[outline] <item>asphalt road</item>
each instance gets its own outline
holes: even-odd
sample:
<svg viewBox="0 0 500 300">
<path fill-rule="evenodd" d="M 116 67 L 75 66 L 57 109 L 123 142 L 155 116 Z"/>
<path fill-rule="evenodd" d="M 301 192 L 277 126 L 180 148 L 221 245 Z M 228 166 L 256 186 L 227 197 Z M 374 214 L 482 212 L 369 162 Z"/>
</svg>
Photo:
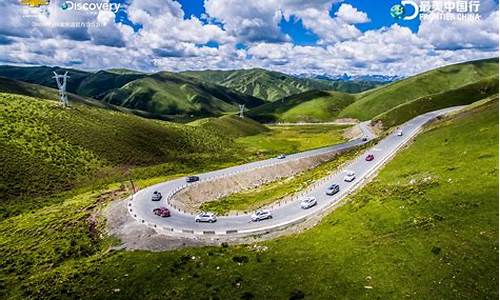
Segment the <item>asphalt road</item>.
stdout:
<svg viewBox="0 0 500 300">
<path fill-rule="evenodd" d="M 195 215 L 176 210 L 167 201 L 168 196 L 174 192 L 186 187 L 185 177 L 161 183 L 144 189 L 136 193 L 128 204 L 129 213 L 139 222 L 154 228 L 159 233 L 188 235 L 223 235 L 234 234 L 238 235 L 253 234 L 272 230 L 300 222 L 329 208 L 359 187 L 403 146 L 418 133 L 422 126 L 438 116 L 461 108 L 453 107 L 420 115 L 398 127 L 403 131 L 403 136 L 398 136 L 394 133 L 388 136 L 346 165 L 344 169 L 330 175 L 302 193 L 298 198 L 290 202 L 269 207 L 274 218 L 257 222 L 250 222 L 251 214 L 245 214 L 229 216 L 219 216 L 216 223 L 195 223 Z M 320 154 L 354 148 L 370 141 L 374 136 L 367 126 L 368 122 L 360 123 L 363 135 L 357 139 L 345 143 L 290 155 L 283 159 L 274 158 L 232 167 L 202 174 L 198 174 L 201 180 L 209 180 L 215 177 L 228 176 L 235 173 L 280 163 L 294 159 L 314 156 Z M 317 201 L 317 205 L 309 209 L 301 209 L 299 199 L 306 196 L 314 196 Z M 171 217 L 164 218 L 154 215 L 152 210 L 160 206 L 166 206 L 171 212 Z M 325 189 L 334 182 L 340 186 L 340 192 L 333 196 L 325 195 Z M 354 171 L 357 176 L 353 182 L 344 182 L 343 178 L 348 171 Z M 151 201 L 152 191 L 160 191 L 164 198 L 160 201 Z M 374 154 L 374 160 L 366 162 L 365 157 L 369 154 Z M 366 137 L 369 141 L 363 141 L 362 137 Z"/>
</svg>

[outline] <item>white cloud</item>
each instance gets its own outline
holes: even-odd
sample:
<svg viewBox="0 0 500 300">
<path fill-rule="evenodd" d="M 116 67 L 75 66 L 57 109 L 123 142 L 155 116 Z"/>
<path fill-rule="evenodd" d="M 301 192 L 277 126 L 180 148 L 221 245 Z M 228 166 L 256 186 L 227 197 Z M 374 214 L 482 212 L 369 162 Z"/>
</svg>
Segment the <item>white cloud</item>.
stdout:
<svg viewBox="0 0 500 300">
<path fill-rule="evenodd" d="M 353 5 L 343 3 L 335 14 L 337 17 L 345 23 L 350 24 L 366 23 L 370 21 L 367 14 L 364 12 L 358 10 L 352 6 Z"/>
</svg>

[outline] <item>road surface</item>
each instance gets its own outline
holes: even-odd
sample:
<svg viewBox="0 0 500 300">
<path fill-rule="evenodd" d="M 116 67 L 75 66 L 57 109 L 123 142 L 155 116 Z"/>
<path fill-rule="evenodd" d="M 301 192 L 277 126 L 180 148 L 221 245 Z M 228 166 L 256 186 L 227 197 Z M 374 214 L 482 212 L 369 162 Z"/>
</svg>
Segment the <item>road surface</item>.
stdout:
<svg viewBox="0 0 500 300">
<path fill-rule="evenodd" d="M 301 222 L 330 208 L 363 184 L 374 173 L 393 157 L 395 153 L 418 133 L 424 125 L 436 117 L 461 108 L 460 106 L 422 114 L 398 127 L 403 131 L 403 135 L 399 136 L 394 133 L 389 135 L 346 165 L 344 169 L 331 174 L 301 193 L 299 197 L 290 202 L 270 207 L 273 218 L 257 222 L 250 222 L 251 214 L 244 214 L 218 217 L 216 223 L 195 223 L 195 215 L 177 210 L 168 201 L 173 194 L 188 186 L 184 177 L 162 183 L 143 189 L 136 193 L 128 203 L 128 211 L 137 221 L 153 228 L 160 234 L 164 234 L 188 236 L 206 236 L 233 235 L 237 236 L 257 234 L 280 229 Z M 211 179 L 257 168 L 281 163 L 295 159 L 309 157 L 320 154 L 348 149 L 363 145 L 375 137 L 369 129 L 366 122 L 360 124 L 363 135 L 357 139 L 341 144 L 289 155 L 284 159 L 273 158 L 219 170 L 198 175 L 202 181 Z M 301 209 L 299 199 L 306 196 L 314 196 L 317 201 L 317 205 L 309 209 Z M 164 218 L 154 215 L 152 210 L 160 206 L 166 206 L 171 212 L 171 217 Z M 325 190 L 333 183 L 340 185 L 340 192 L 333 196 L 326 195 Z M 355 172 L 356 176 L 355 180 L 351 182 L 344 182 L 343 178 L 348 170 Z M 160 191 L 164 198 L 160 201 L 151 201 L 152 191 Z M 370 161 L 365 160 L 366 154 L 374 154 L 374 160 Z M 363 137 L 367 137 L 367 141 L 363 141 Z"/>
</svg>

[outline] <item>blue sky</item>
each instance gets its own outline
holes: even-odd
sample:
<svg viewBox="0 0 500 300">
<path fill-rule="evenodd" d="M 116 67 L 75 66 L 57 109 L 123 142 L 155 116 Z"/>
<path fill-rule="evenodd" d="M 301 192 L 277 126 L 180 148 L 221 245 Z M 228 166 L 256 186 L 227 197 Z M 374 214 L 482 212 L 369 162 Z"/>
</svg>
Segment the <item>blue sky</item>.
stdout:
<svg viewBox="0 0 500 300">
<path fill-rule="evenodd" d="M 268 0 L 264 1 L 228 0 L 109 0 L 121 5 L 119 12 L 61 10 L 61 4 L 66 0 L 53 0 L 47 8 L 30 10 L 31 17 L 25 17 L 18 0 L 3 0 L 0 4 L 3 16 L 0 20 L 0 64 L 56 65 L 74 67 L 92 70 L 121 67 L 150 71 L 165 70 L 178 71 L 192 69 L 235 69 L 260 67 L 288 73 L 409 75 L 447 64 L 476 59 L 498 56 L 498 0 L 467 0 L 480 2 L 479 20 L 459 20 L 421 19 L 404 20 L 391 17 L 390 8 L 401 0 Z M 107 0 L 72 0 L 76 2 L 106 2 Z M 88 25 L 74 27 L 72 23 Z M 432 12 L 431 17 L 440 16 Z"/>
</svg>

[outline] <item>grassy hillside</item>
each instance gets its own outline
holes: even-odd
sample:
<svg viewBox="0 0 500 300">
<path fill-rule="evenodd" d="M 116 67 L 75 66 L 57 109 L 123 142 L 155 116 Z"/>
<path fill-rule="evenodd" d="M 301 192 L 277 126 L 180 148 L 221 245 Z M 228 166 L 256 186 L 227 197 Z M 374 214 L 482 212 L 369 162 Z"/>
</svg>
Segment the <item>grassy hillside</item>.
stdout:
<svg viewBox="0 0 500 300">
<path fill-rule="evenodd" d="M 491 76 L 498 76 L 498 58 L 468 62 L 447 66 L 429 71 L 382 87 L 363 93 L 358 96 L 356 101 L 344 109 L 339 115 L 341 117 L 351 117 L 363 120 L 368 120 L 397 106 L 417 99 L 449 90 L 453 90 Z"/>
<path fill-rule="evenodd" d="M 423 113 L 447 107 L 461 105 L 466 105 L 474 102 L 494 94 L 498 95 L 499 88 L 498 81 L 499 80 L 498 76 L 493 76 L 468 85 L 463 86 L 459 88 L 450 90 L 440 93 L 415 99 L 397 106 L 382 114 L 377 116 L 373 119 L 375 122 L 382 121 L 383 126 L 387 128 L 406 122 L 415 116 Z"/>
<path fill-rule="evenodd" d="M 41 85 L 53 88 L 57 88 L 53 75 L 53 70 L 59 73 L 68 72 L 69 76 L 67 91 L 85 97 L 94 98 L 98 100 L 128 109 L 135 110 L 140 114 L 163 119 L 166 115 L 194 115 L 198 116 L 217 115 L 226 112 L 237 111 L 237 104 L 244 104 L 249 108 L 264 104 L 263 100 L 236 92 L 227 88 L 178 74 L 165 72 L 148 74 L 121 69 L 95 72 L 95 73 L 56 67 L 32 67 L 0 66 L 0 75 L 7 78 Z"/>
<path fill-rule="evenodd" d="M 267 132 L 269 131 L 269 128 L 247 117 L 241 118 L 238 116 L 229 115 L 216 118 L 210 118 L 200 119 L 188 124 L 190 125 L 203 128 L 204 129 L 211 132 L 216 132 L 221 135 L 234 138 L 254 135 Z"/>
<path fill-rule="evenodd" d="M 322 80 L 300 78 L 277 72 L 260 69 L 249 69 L 245 70 L 221 71 L 208 70 L 206 71 L 190 71 L 181 73 L 204 80 L 219 84 L 226 87 L 231 88 L 245 94 L 250 95 L 269 101 L 275 101 L 285 97 L 311 90 L 334 90 L 351 93 L 363 91 L 374 87 L 380 85 L 380 83 L 374 82 L 347 82 L 341 81 L 337 82 Z"/>
<path fill-rule="evenodd" d="M 353 102 L 355 98 L 353 95 L 330 91 L 330 92 L 313 90 L 296 95 L 290 96 L 275 102 L 262 105 L 251 110 L 249 114 L 251 117 L 261 121 L 270 122 L 314 122 L 331 121 L 335 119 L 341 110 Z"/>
<path fill-rule="evenodd" d="M 61 109 L 57 102 L 10 94 L 0 94 L 0 103 L 2 107 L 0 114 L 0 164 L 2 171 L 0 178 L 0 199 L 14 198 L 28 195 L 32 196 L 49 194 L 58 191 L 65 190 L 105 175 L 112 170 L 124 170 L 131 167 L 165 164 L 163 171 L 178 172 L 189 166 L 201 166 L 216 162 L 226 162 L 232 160 L 238 152 L 229 139 L 203 129 L 159 121 L 145 119 L 128 114 L 82 105 L 76 105 L 68 109 Z"/>
<path fill-rule="evenodd" d="M 224 299 L 398 299 L 498 299 L 498 101 L 477 107 L 473 111 L 433 125 L 384 168 L 374 181 L 352 196 L 346 204 L 324 218 L 319 225 L 305 232 L 276 240 L 239 246 L 186 249 L 168 252 L 108 251 L 109 241 L 90 231 L 88 218 L 93 214 L 92 209 L 103 199 L 99 191 L 66 198 L 62 204 L 50 206 L 1 221 L 0 258 L 0 296 L 9 299 L 51 298 L 86 299 L 197 299 L 201 298 Z"/>
<path fill-rule="evenodd" d="M 103 101 L 116 105 L 155 113 L 159 115 L 179 115 L 183 114 L 203 116 L 208 115 L 216 115 L 225 112 L 233 112 L 238 110 L 238 104 L 244 104 L 249 108 L 262 104 L 262 100 L 249 96 L 240 94 L 229 89 L 189 78 L 172 73 L 163 72 L 140 79 L 135 80 L 126 84 L 120 88 L 110 91 L 103 97 Z"/>
</svg>

